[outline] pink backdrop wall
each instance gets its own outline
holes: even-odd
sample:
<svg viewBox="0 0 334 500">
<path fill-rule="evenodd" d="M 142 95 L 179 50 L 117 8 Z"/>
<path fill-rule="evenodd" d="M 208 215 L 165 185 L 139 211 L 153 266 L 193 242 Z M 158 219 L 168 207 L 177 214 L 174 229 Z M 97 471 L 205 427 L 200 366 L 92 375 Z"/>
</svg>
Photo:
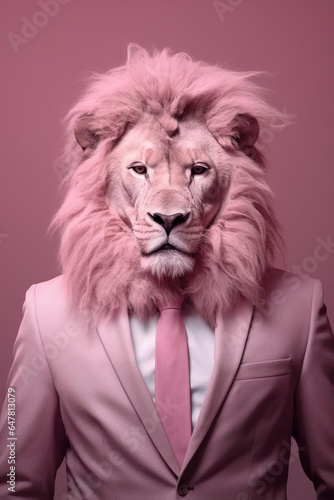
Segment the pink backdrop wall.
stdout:
<svg viewBox="0 0 334 500">
<path fill-rule="evenodd" d="M 62 170 L 57 158 L 62 146 L 61 120 L 83 88 L 85 76 L 92 71 L 102 72 L 125 62 L 127 45 L 131 40 L 147 48 L 168 46 L 174 51 L 185 51 L 195 58 L 221 64 L 236 70 L 266 70 L 272 75 L 261 78 L 260 83 L 272 89 L 270 100 L 274 105 L 296 115 L 295 123 L 283 132 L 265 130 L 270 168 L 268 174 L 270 184 L 276 195 L 277 214 L 283 226 L 286 245 L 286 267 L 321 279 L 324 284 L 330 319 L 334 324 L 334 271 L 333 184 L 333 51 L 334 33 L 332 28 L 334 3 L 330 0 L 224 0 L 219 14 L 212 0 L 2 0 L 0 5 L 2 82 L 1 103 L 1 181 L 0 192 L 1 344 L 0 395 L 3 399 L 7 373 L 11 362 L 11 350 L 21 318 L 21 309 L 26 289 L 33 283 L 49 279 L 57 275 L 57 238 L 47 235 L 48 224 L 60 201 L 59 188 Z M 315 500 L 312 486 L 302 473 L 298 461 L 293 457 L 289 482 L 289 500 Z M 57 500 L 64 499 L 64 472 L 60 473 L 57 485 Z M 320 254 L 316 250 L 323 239 L 328 244 Z"/>
</svg>

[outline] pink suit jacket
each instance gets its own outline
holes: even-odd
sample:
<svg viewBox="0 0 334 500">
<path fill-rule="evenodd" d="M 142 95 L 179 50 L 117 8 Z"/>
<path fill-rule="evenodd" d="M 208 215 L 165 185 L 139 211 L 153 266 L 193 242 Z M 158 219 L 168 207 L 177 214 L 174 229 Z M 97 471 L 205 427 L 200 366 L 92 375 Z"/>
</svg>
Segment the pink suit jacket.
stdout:
<svg viewBox="0 0 334 500">
<path fill-rule="evenodd" d="M 319 500 L 334 500 L 334 338 L 327 319 L 320 282 L 272 269 L 267 274 L 266 300 L 261 311 L 246 301 L 240 301 L 230 313 L 219 318 L 215 332 L 215 360 L 213 372 L 197 424 L 193 432 L 182 469 L 178 466 L 147 388 L 135 361 L 127 311 L 122 311 L 107 321 L 96 322 L 93 315 L 83 315 L 68 305 L 62 276 L 33 286 L 27 292 L 23 319 L 15 346 L 15 357 L 8 383 L 16 392 L 16 493 L 8 493 L 6 481 L 8 452 L 7 405 L 2 412 L 0 498 L 52 500 L 56 470 L 66 455 L 69 499 L 116 500 L 175 500 L 185 496 L 190 500 L 285 500 L 291 435 L 296 438 L 304 470 L 314 484 Z"/>
</svg>

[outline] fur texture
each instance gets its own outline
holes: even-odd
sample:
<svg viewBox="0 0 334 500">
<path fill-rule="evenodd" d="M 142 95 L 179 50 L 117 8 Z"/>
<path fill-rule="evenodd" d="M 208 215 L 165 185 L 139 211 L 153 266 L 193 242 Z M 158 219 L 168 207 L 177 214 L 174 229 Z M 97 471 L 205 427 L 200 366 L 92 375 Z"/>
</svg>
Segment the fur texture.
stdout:
<svg viewBox="0 0 334 500">
<path fill-rule="evenodd" d="M 275 121 L 283 126 L 287 118 L 267 104 L 262 98 L 262 90 L 250 80 L 257 74 L 229 71 L 200 62 L 194 62 L 185 54 L 172 54 L 166 49 L 151 55 L 138 46 L 130 45 L 127 64 L 102 75 L 95 75 L 83 96 L 67 116 L 67 143 L 63 158 L 69 162 L 65 199 L 51 225 L 61 231 L 60 259 L 71 298 L 84 310 L 92 309 L 104 316 L 109 315 L 122 304 L 127 304 L 137 315 L 144 317 L 156 310 L 156 302 L 177 295 L 191 301 L 210 324 L 214 325 L 217 312 L 228 310 L 241 295 L 256 304 L 261 300 L 262 282 L 265 270 L 271 263 L 280 242 L 278 226 L 272 207 L 272 194 L 265 181 L 264 160 L 259 148 L 260 138 L 255 144 L 243 139 L 243 124 L 235 125 L 249 115 L 262 124 Z M 216 188 L 215 202 L 219 208 L 216 215 L 204 228 L 196 244 L 196 252 L 191 266 L 180 267 L 185 271 L 174 273 L 154 272 L 142 265 L 142 247 L 134 232 L 132 221 L 128 221 L 121 191 L 118 170 L 112 167 L 115 152 L 129 132 L 135 127 L 139 127 L 143 117 L 153 117 L 172 141 L 180 126 L 188 120 L 202 124 L 209 132 L 224 154 L 224 164 L 218 167 L 224 171 Z M 87 123 L 81 145 L 85 142 L 84 150 L 80 148 L 73 133 L 82 116 Z"/>
</svg>

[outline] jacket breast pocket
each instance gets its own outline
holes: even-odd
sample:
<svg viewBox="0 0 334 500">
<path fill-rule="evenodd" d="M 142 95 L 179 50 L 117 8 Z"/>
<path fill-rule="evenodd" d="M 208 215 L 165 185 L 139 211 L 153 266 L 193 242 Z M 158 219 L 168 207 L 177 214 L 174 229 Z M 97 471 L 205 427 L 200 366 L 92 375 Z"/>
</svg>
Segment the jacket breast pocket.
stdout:
<svg viewBox="0 0 334 500">
<path fill-rule="evenodd" d="M 241 364 L 236 375 L 235 380 L 243 380 L 252 379 L 273 377 L 287 375 L 290 373 L 291 365 L 291 358 L 283 358 L 285 359 L 272 360 L 260 362 L 248 363 Z"/>
</svg>

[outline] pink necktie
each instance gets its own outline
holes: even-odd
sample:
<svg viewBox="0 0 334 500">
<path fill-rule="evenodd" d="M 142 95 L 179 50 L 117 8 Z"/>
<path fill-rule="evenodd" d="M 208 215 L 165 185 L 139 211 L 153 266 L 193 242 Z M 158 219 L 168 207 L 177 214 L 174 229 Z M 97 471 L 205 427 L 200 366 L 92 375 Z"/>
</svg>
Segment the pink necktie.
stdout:
<svg viewBox="0 0 334 500">
<path fill-rule="evenodd" d="M 182 465 L 191 435 L 191 414 L 190 391 L 189 359 L 187 337 L 179 304 L 165 305 L 161 306 L 158 304 L 161 313 L 157 326 L 155 356 L 155 403 L 167 436 L 180 466 Z"/>
</svg>

